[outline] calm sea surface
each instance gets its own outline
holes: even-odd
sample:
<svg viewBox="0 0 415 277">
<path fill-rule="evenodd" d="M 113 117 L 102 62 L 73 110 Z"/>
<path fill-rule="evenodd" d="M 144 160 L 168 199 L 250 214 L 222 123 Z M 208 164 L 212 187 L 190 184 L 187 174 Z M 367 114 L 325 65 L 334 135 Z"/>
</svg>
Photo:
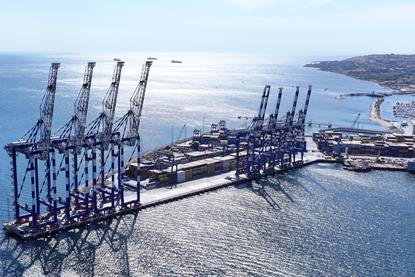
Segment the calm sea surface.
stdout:
<svg viewBox="0 0 415 277">
<path fill-rule="evenodd" d="M 251 275 L 257 276 L 290 275 L 382 275 L 415 276 L 415 176 L 404 173 L 376 172 L 361 174 L 346 172 L 334 165 L 314 165 L 275 179 L 264 180 L 257 184 L 229 188 L 164 205 L 85 229 L 63 234 L 49 240 L 26 243 L 19 243 L 0 234 L 0 275 L 65 275 L 69 276 L 116 275 L 150 276 L 157 275 L 226 275 L 230 276 Z M 151 69 L 142 122 L 143 148 L 147 150 L 170 142 L 172 134 L 175 140 L 183 124 L 187 124 L 187 136 L 195 128 L 208 128 L 211 122 L 226 119 L 229 127 L 238 127 L 246 124 L 245 120 L 238 120 L 238 116 L 252 116 L 256 113 L 264 84 L 273 86 L 269 107 L 275 106 L 277 87 L 285 87 L 283 107 L 287 110 L 292 100 L 295 85 L 303 87 L 299 105 L 303 105 L 306 85 L 313 84 L 313 92 L 308 119 L 320 123 L 331 123 L 336 126 L 350 126 L 357 114 L 361 113 L 358 127 L 379 128 L 367 119 L 371 98 L 350 98 L 340 101 L 333 99 L 339 93 L 355 92 L 388 91 L 375 84 L 303 67 L 304 63 L 324 59 L 335 59 L 344 57 L 290 57 L 232 54 L 157 54 L 158 59 Z M 100 103 L 109 85 L 113 67 L 112 56 L 42 55 L 22 55 L 0 54 L 0 146 L 19 138 L 34 124 L 39 112 L 38 108 L 46 85 L 49 63 L 56 61 L 61 63 L 57 88 L 54 124 L 55 131 L 68 120 L 73 110 L 73 103 L 79 90 L 85 65 L 90 59 L 97 62 L 92 86 L 89 117 L 94 118 L 101 109 Z M 148 55 L 140 54 L 119 55 L 125 62 L 117 106 L 117 116 L 121 115 L 129 108 L 129 99 L 136 85 L 141 66 Z M 0 222 L 6 221 L 13 213 L 6 208 L 11 201 L 10 160 L 4 150 L 0 152 Z M 383 117 L 391 117 L 391 106 L 395 98 L 388 98 L 383 112 Z M 170 64 L 171 59 L 181 59 L 183 64 Z"/>
</svg>

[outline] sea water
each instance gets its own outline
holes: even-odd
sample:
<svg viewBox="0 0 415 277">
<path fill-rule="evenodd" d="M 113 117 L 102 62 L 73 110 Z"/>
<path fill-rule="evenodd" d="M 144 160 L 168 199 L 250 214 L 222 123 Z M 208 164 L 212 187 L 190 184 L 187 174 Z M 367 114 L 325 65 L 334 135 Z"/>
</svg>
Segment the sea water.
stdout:
<svg viewBox="0 0 415 277">
<path fill-rule="evenodd" d="M 0 254 L 1 262 L 0 273 L 14 275 L 58 274 L 77 275 L 193 275 L 197 274 L 266 276 L 279 274 L 290 275 L 413 275 L 415 262 L 414 177 L 406 173 L 374 172 L 364 175 L 343 171 L 338 166 L 316 165 L 282 176 L 261 181 L 257 184 L 229 188 L 149 209 L 137 214 L 60 235 L 48 240 L 21 244 L 1 234 Z M 273 55 L 196 53 L 159 53 L 151 69 L 142 118 L 141 133 L 144 151 L 169 143 L 177 138 L 185 123 L 187 138 L 195 128 L 209 130 L 210 124 L 225 118 L 229 128 L 245 127 L 248 118 L 256 115 L 264 85 L 272 85 L 268 113 L 275 108 L 277 88 L 284 87 L 282 111 L 290 110 L 296 85 L 301 87 L 299 106 L 303 105 L 307 85 L 314 85 L 307 121 L 311 120 L 316 123 L 350 127 L 360 112 L 359 128 L 382 129 L 368 120 L 371 97 L 359 97 L 336 101 L 335 96 L 340 93 L 382 91 L 388 90 L 369 82 L 356 80 L 340 75 L 303 67 L 304 63 L 326 59 L 337 59 L 343 57 L 285 57 Z M 81 85 L 84 67 L 88 61 L 96 61 L 88 117 L 90 122 L 101 110 L 101 102 L 110 83 L 114 55 L 72 55 L 0 54 L 0 146 L 18 139 L 34 125 L 39 115 L 39 105 L 46 86 L 49 64 L 56 61 L 63 63 L 59 70 L 53 126 L 55 131 L 69 119 L 73 111 L 73 104 Z M 128 54 L 116 55 L 126 62 L 122 75 L 116 113 L 117 118 L 128 110 L 130 97 L 138 81 L 141 68 L 148 54 Z M 13 216 L 8 207 L 12 202 L 10 179 L 10 160 L 5 151 L 0 151 L 0 219 L 3 223 Z M 391 116 L 391 97 L 382 115 Z M 183 64 L 171 64 L 171 59 L 182 60 Z M 315 126 L 306 130 L 310 133 L 319 127 Z"/>
</svg>

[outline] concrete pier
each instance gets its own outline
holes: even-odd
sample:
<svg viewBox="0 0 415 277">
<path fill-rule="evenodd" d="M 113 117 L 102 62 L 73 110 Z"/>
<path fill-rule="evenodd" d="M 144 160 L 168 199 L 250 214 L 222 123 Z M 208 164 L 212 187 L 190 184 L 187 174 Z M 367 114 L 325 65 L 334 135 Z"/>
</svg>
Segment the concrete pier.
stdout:
<svg viewBox="0 0 415 277">
<path fill-rule="evenodd" d="M 188 197 L 231 186 L 252 181 L 253 179 L 243 175 L 236 177 L 235 171 L 230 171 L 225 173 L 181 183 L 173 185 L 169 187 L 164 187 L 141 191 L 141 205 L 130 206 L 122 208 L 118 208 L 114 211 L 94 215 L 83 220 L 68 222 L 62 222 L 58 225 L 52 226 L 46 229 L 38 230 L 31 230 L 29 226 L 24 224 L 17 225 L 12 222 L 4 223 L 4 228 L 5 232 L 22 240 L 36 239 L 42 237 L 46 237 L 56 233 L 82 227 L 89 224 L 100 221 L 109 220 L 114 217 L 120 216 L 124 214 L 137 212 L 143 209 L 182 199 Z M 325 155 L 318 151 L 317 147 L 310 137 L 307 137 L 308 151 L 305 155 L 303 163 L 294 165 L 290 168 L 282 170 L 276 167 L 274 171 L 267 174 L 259 175 L 256 179 L 292 170 L 316 163 L 343 163 L 343 159 L 336 159 Z M 383 164 L 376 164 L 373 157 L 348 157 L 358 159 L 367 159 L 372 160 L 372 169 L 389 170 L 407 170 L 402 167 L 396 168 L 389 163 Z M 135 197 L 135 193 L 126 191 L 126 200 Z M 107 203 L 102 206 L 111 205 Z"/>
</svg>

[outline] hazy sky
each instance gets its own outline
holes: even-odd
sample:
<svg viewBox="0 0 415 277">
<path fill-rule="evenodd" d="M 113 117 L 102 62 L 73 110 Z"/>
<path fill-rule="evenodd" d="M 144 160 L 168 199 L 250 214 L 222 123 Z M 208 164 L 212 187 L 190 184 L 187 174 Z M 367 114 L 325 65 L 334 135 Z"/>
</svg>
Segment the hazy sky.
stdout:
<svg viewBox="0 0 415 277">
<path fill-rule="evenodd" d="M 0 51 L 58 52 L 81 53 L 177 51 L 192 52 L 256 52 L 320 54 L 399 53 L 415 52 L 415 0 L 222 0 L 87 0 L 32 0 L 8 1 L 0 0 L 0 20 L 1 30 Z"/>
</svg>

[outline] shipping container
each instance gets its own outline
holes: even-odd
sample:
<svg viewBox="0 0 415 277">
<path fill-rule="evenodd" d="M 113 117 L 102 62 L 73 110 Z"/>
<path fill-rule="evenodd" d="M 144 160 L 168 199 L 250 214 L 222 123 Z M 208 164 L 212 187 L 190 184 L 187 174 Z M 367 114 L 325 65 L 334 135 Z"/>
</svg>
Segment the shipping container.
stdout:
<svg viewBox="0 0 415 277">
<path fill-rule="evenodd" d="M 177 181 L 176 179 L 177 183 L 185 182 L 184 181 L 186 180 L 186 176 L 185 171 L 179 170 L 181 171 L 177 171 Z"/>
<path fill-rule="evenodd" d="M 192 178 L 192 170 L 186 170 L 185 173 L 185 180 L 188 181 L 192 180 L 193 176 Z"/>
</svg>

